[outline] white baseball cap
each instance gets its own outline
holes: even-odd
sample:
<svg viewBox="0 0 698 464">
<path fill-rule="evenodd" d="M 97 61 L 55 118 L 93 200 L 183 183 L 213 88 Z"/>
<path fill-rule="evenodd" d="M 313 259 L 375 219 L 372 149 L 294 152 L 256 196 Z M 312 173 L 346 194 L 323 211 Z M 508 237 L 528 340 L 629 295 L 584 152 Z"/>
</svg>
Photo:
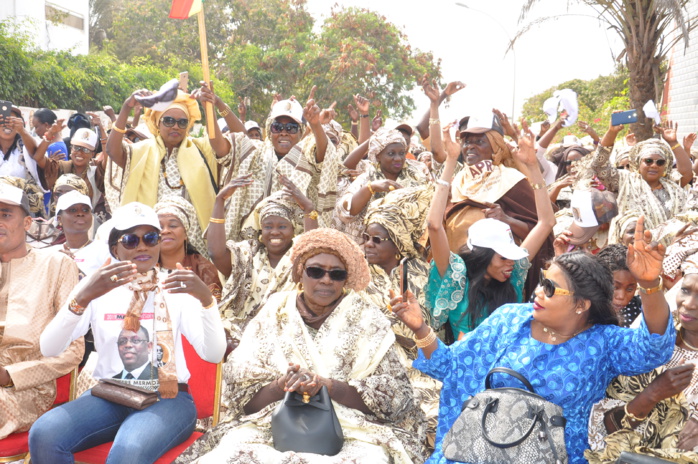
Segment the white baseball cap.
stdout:
<svg viewBox="0 0 698 464">
<path fill-rule="evenodd" d="M 121 231 L 127 230 L 142 225 L 148 225 L 153 227 L 160 231 L 161 229 L 157 213 L 150 207 L 144 204 L 137 202 L 132 202 L 122 206 L 116 210 L 112 218 L 112 228 Z"/>
<path fill-rule="evenodd" d="M 261 131 L 261 129 L 258 123 L 254 121 L 250 120 L 248 121 L 246 121 L 244 125 L 246 131 L 248 131 L 251 129 L 255 129 L 255 128 Z"/>
<path fill-rule="evenodd" d="M 572 146 L 577 145 L 581 145 L 581 140 L 580 142 L 579 138 L 574 135 L 566 135 L 565 137 L 564 135 L 562 142 L 562 146 L 566 148 Z"/>
<path fill-rule="evenodd" d="M 572 235 L 569 240 L 570 244 L 577 246 L 588 242 L 593 236 L 602 224 L 610 222 L 618 213 L 618 209 L 614 193 L 607 191 L 600 191 L 596 189 L 587 190 L 575 189 L 572 195 L 570 207 L 574 219 L 569 229 Z"/>
<path fill-rule="evenodd" d="M 273 106 L 270 117 L 273 119 L 275 119 L 279 117 L 286 116 L 292 119 L 303 126 L 303 109 L 298 101 L 294 100 L 283 100 L 278 102 Z"/>
<path fill-rule="evenodd" d="M 75 145 L 87 148 L 91 150 L 95 150 L 98 141 L 98 137 L 96 133 L 90 129 L 84 128 L 79 128 L 75 133 L 71 139 L 71 145 Z"/>
<path fill-rule="evenodd" d="M 487 218 L 474 222 L 468 230 L 468 237 L 467 246 L 471 251 L 475 246 L 492 249 L 504 258 L 511 260 L 519 260 L 528 256 L 528 252 L 524 249 L 516 245 L 510 226 L 501 221 L 491 218 Z"/>
<path fill-rule="evenodd" d="M 29 202 L 28 198 L 22 189 L 13 186 L 0 181 L 0 202 L 16 206 L 19 206 L 24 209 L 27 214 L 30 214 Z"/>
<path fill-rule="evenodd" d="M 72 190 L 60 196 L 56 204 L 56 214 L 69 208 L 74 205 L 79 204 L 83 204 L 88 205 L 92 210 L 92 206 L 90 198 L 76 190 Z"/>
</svg>

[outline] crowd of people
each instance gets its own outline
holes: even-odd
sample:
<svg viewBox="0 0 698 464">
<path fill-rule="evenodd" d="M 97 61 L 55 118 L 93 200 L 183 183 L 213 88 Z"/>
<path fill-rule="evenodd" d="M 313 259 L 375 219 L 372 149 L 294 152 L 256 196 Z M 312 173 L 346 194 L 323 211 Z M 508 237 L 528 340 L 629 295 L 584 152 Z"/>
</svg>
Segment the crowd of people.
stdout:
<svg viewBox="0 0 698 464">
<path fill-rule="evenodd" d="M 28 122 L 16 106 L 0 122 L 0 439 L 28 430 L 31 461 L 37 463 L 73 463 L 75 453 L 112 441 L 108 463 L 151 463 L 199 429 L 205 433 L 179 456 L 177 463 L 456 463 L 443 444 L 469 399 L 486 389 L 493 368 L 508 368 L 521 375 L 539 396 L 563 409 L 565 463 L 615 464 L 623 452 L 664 462 L 698 463 L 698 185 L 692 133 L 679 142 L 678 126 L 669 121 L 655 126 L 655 137 L 640 142 L 622 126 L 611 124 L 600 137 L 588 123 L 578 123 L 586 138 L 562 134 L 571 121 L 566 112 L 535 130 L 524 119 L 519 126 L 498 110 L 441 126 L 440 104 L 465 86 L 424 81 L 422 87 L 430 108 L 416 125 L 384 126 L 380 113 L 360 94 L 347 109 L 352 127 L 339 125 L 334 104 L 322 109 L 314 87 L 305 103 L 275 95 L 263 124 L 248 120 L 243 98 L 234 112 L 205 82 L 191 92 L 183 87 L 151 106 L 152 91 L 136 90 L 106 125 L 95 113 L 76 113 L 66 122 L 49 109 L 35 111 Z M 279 448 L 273 429 L 275 415 L 292 392 L 306 399 L 328 395 L 344 442 L 335 456 Z M 192 356 L 223 365 L 221 382 L 223 418 L 217 425 L 199 421 L 188 383 Z M 103 396 L 104 385 L 142 388 L 160 400 L 142 409 Z M 80 370 L 77 397 L 55 406 L 56 378 Z M 204 105 L 212 105 L 220 117 L 209 132 L 198 126 Z M 491 387 L 523 387 L 515 377 L 494 376 Z"/>
</svg>

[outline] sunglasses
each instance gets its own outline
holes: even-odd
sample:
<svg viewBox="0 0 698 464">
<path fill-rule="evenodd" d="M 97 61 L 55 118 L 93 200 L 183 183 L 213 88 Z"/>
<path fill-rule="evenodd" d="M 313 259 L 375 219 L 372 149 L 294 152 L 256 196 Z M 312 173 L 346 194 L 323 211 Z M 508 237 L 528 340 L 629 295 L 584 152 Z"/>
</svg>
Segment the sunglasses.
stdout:
<svg viewBox="0 0 698 464">
<path fill-rule="evenodd" d="M 284 131 L 289 134 L 296 134 L 299 132 L 300 126 L 298 123 L 294 122 L 284 123 L 275 122 L 271 124 L 270 129 L 272 133 L 280 133 Z"/>
<path fill-rule="evenodd" d="M 137 235 L 132 233 L 124 235 L 120 237 L 119 241 L 125 249 L 131 250 L 136 248 L 139 244 L 141 240 L 147 247 L 151 247 L 155 246 L 159 243 L 161 238 L 159 232 L 153 232 L 149 232 L 140 237 Z"/>
<path fill-rule="evenodd" d="M 315 280 L 319 280 L 323 278 L 328 273 L 331 280 L 339 282 L 347 280 L 348 274 L 346 270 L 337 269 L 331 270 L 327 270 L 317 267 L 311 267 L 313 266 L 305 268 L 306 275 L 310 278 Z"/>
<path fill-rule="evenodd" d="M 666 160 L 662 159 L 655 160 L 651 158 L 646 158 L 642 160 L 647 166 L 651 166 L 651 165 L 655 164 L 659 167 L 661 167 L 665 165 L 666 164 Z"/>
<path fill-rule="evenodd" d="M 79 146 L 72 145 L 71 148 L 74 151 L 79 153 L 90 154 L 93 152 L 93 151 L 88 148 Z"/>
<path fill-rule="evenodd" d="M 173 127 L 176 123 L 180 129 L 185 129 L 188 127 L 189 122 L 188 118 L 176 119 L 170 116 L 166 116 L 161 119 L 162 124 L 166 127 Z"/>
<path fill-rule="evenodd" d="M 367 242 L 371 241 L 376 245 L 380 245 L 382 242 L 392 240 L 389 238 L 384 238 L 377 236 L 372 236 L 366 233 L 363 233 L 362 235 L 364 242 L 369 243 Z"/>
<path fill-rule="evenodd" d="M 557 287 L 555 283 L 546 277 L 547 271 L 542 269 L 541 268 L 539 279 L 539 284 L 543 289 L 546 297 L 551 298 L 556 295 L 570 296 L 575 293 L 571 291 Z"/>
</svg>

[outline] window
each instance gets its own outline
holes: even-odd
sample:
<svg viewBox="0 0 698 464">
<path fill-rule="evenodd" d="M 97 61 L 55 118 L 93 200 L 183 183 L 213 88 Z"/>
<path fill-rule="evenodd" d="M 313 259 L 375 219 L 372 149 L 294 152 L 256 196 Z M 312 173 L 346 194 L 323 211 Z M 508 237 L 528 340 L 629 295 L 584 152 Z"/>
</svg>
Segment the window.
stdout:
<svg viewBox="0 0 698 464">
<path fill-rule="evenodd" d="M 80 30 L 84 30 L 84 18 L 54 6 L 46 4 L 45 11 L 46 20 L 59 24 L 63 24 Z"/>
</svg>

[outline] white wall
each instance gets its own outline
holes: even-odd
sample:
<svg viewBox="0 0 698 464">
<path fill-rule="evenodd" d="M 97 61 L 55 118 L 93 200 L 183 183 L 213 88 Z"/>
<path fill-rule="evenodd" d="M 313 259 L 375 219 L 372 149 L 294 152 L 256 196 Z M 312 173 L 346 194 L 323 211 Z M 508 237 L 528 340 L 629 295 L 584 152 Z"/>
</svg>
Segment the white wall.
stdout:
<svg viewBox="0 0 698 464">
<path fill-rule="evenodd" d="M 694 29 L 689 35 L 689 46 L 684 50 L 683 41 L 676 45 L 670 56 L 670 66 L 669 91 L 667 104 L 667 118 L 678 122 L 679 142 L 688 132 L 694 132 L 698 130 L 698 29 Z M 698 16 L 698 1 L 690 1 L 688 8 L 690 17 Z"/>
<path fill-rule="evenodd" d="M 36 45 L 47 50 L 70 50 L 75 54 L 87 54 L 89 50 L 89 0 L 0 0 L 0 19 L 14 18 L 18 21 L 29 20 L 27 26 L 35 37 Z M 63 24 L 56 24 L 46 20 L 46 8 L 47 4 L 58 10 L 83 19 L 83 26 L 82 30 Z"/>
</svg>

